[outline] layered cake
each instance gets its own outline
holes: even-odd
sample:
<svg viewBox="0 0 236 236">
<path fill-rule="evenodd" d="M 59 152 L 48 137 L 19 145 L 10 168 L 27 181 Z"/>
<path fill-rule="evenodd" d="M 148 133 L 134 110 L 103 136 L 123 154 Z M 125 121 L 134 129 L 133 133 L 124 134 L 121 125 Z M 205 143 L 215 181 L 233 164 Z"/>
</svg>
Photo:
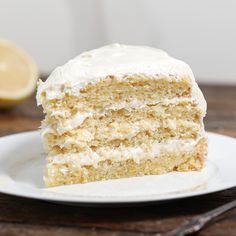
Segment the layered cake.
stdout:
<svg viewBox="0 0 236 236">
<path fill-rule="evenodd" d="M 64 65 L 55 69 L 46 81 L 39 83 L 37 94 L 38 104 L 44 106 L 45 118 L 42 123 L 41 134 L 47 156 L 47 161 L 44 179 L 47 186 L 53 186 L 128 177 L 161 174 L 173 171 L 199 171 L 203 168 L 205 158 L 207 154 L 207 140 L 205 134 L 203 121 L 206 111 L 206 103 L 201 91 L 195 81 L 193 73 L 187 64 L 171 57 L 164 51 L 153 48 L 141 46 L 130 46 L 114 44 L 83 53 Z"/>
</svg>

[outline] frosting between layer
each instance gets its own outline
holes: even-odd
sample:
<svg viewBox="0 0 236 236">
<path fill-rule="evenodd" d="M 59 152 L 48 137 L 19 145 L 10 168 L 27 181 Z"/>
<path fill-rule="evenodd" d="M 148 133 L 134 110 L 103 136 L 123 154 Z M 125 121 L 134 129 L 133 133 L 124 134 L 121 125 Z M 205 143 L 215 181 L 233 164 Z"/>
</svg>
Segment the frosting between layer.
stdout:
<svg viewBox="0 0 236 236">
<path fill-rule="evenodd" d="M 126 110 L 136 109 L 140 109 L 149 105 L 158 105 L 156 104 L 160 103 L 163 105 L 176 104 L 182 102 L 194 102 L 194 98 L 174 98 L 172 99 L 166 99 L 160 102 L 161 101 L 150 103 L 152 104 L 138 101 L 134 101 L 131 103 L 124 102 L 116 105 L 114 104 L 110 107 L 106 109 L 102 112 L 93 111 L 87 112 L 78 112 L 73 116 L 69 118 L 66 118 L 64 122 L 62 123 L 58 121 L 56 126 L 56 130 L 51 129 L 50 125 L 48 126 L 42 126 L 43 130 L 43 133 L 53 133 L 58 132 L 58 134 L 62 134 L 68 131 L 70 131 L 82 124 L 87 119 L 85 118 L 91 117 L 94 115 L 105 116 L 107 112 L 107 111 L 112 110 L 127 109 Z M 52 111 L 52 112 L 51 116 L 62 115 L 66 113 L 62 110 L 58 110 L 56 111 Z"/>
<path fill-rule="evenodd" d="M 84 152 L 73 154 L 68 154 L 53 156 L 48 156 L 48 165 L 58 164 L 69 163 L 76 168 L 88 165 L 92 165 L 96 167 L 99 162 L 106 160 L 110 160 L 119 162 L 130 159 L 134 160 L 136 163 L 140 163 L 141 160 L 146 159 L 150 159 L 157 158 L 163 152 L 175 153 L 182 152 L 189 152 L 193 151 L 199 140 L 204 137 L 200 137 L 199 139 L 195 140 L 171 140 L 165 143 L 154 142 L 148 150 L 147 147 L 138 146 L 140 147 L 123 147 L 119 149 L 115 149 L 103 147 L 99 149 L 95 152 L 90 149 Z"/>
</svg>

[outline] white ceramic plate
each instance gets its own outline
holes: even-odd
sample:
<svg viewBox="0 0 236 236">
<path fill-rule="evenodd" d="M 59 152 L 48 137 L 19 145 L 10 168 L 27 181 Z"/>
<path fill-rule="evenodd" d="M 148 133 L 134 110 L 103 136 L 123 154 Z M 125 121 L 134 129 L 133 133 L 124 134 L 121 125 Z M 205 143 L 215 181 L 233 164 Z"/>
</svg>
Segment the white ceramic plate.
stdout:
<svg viewBox="0 0 236 236">
<path fill-rule="evenodd" d="M 209 141 L 209 153 L 207 162 L 205 168 L 200 172 L 171 173 L 157 176 L 148 176 L 96 182 L 85 184 L 79 184 L 49 188 L 45 188 L 43 182 L 43 169 L 45 164 L 43 150 L 41 143 L 40 136 L 38 131 L 34 131 L 12 135 L 0 138 L 0 145 L 1 149 L 0 156 L 0 192 L 18 196 L 57 202 L 68 204 L 119 204 L 146 203 L 176 199 L 195 196 L 214 192 L 230 188 L 236 186 L 236 139 L 212 133 L 208 133 Z"/>
</svg>

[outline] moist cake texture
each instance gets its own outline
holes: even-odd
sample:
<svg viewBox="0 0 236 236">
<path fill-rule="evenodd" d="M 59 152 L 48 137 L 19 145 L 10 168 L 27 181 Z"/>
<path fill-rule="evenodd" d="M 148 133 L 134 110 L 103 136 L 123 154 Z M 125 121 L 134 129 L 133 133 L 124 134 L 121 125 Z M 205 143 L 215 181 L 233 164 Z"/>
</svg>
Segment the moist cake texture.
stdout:
<svg viewBox="0 0 236 236">
<path fill-rule="evenodd" d="M 202 169 L 207 152 L 207 141 L 204 129 L 203 118 L 206 113 L 206 102 L 196 82 L 189 66 L 185 63 L 169 56 L 163 51 L 148 47 L 113 44 L 81 54 L 61 67 L 56 68 L 45 82 L 40 81 L 37 93 L 38 104 L 43 106 L 45 117 L 41 127 L 41 134 L 47 157 L 47 161 L 44 179 L 47 186 L 53 186 L 127 177 L 166 173 L 172 171 L 198 171 Z"/>
</svg>

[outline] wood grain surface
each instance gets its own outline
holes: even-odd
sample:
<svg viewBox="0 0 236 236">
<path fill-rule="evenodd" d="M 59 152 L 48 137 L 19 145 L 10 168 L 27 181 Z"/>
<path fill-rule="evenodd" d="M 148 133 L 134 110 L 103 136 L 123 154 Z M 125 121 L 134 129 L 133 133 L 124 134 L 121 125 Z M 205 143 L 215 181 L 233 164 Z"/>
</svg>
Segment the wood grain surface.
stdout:
<svg viewBox="0 0 236 236">
<path fill-rule="evenodd" d="M 75 235 L 79 236 L 86 235 L 110 235 L 114 236 L 123 235 L 146 235 L 156 233 L 163 234 L 176 227 L 185 220 L 214 208 L 230 201 L 236 198 L 236 188 L 203 196 L 180 200 L 159 205 L 122 207 L 112 208 L 106 208 L 102 207 L 98 208 L 66 206 L 46 202 L 0 194 L 0 235 L 47 235 L 56 236 Z M 231 136 L 236 138 L 236 87 L 224 86 L 209 86 L 205 85 L 201 87 L 208 103 L 208 112 L 205 122 L 207 130 Z M 5 111 L 0 111 L 0 135 L 3 136 L 9 134 L 25 131 L 34 130 L 38 128 L 43 117 L 42 109 L 36 106 L 34 95 L 22 104 L 11 110 Z M 236 236 L 236 210 L 233 210 L 221 216 L 198 234 L 204 236 Z"/>
</svg>

